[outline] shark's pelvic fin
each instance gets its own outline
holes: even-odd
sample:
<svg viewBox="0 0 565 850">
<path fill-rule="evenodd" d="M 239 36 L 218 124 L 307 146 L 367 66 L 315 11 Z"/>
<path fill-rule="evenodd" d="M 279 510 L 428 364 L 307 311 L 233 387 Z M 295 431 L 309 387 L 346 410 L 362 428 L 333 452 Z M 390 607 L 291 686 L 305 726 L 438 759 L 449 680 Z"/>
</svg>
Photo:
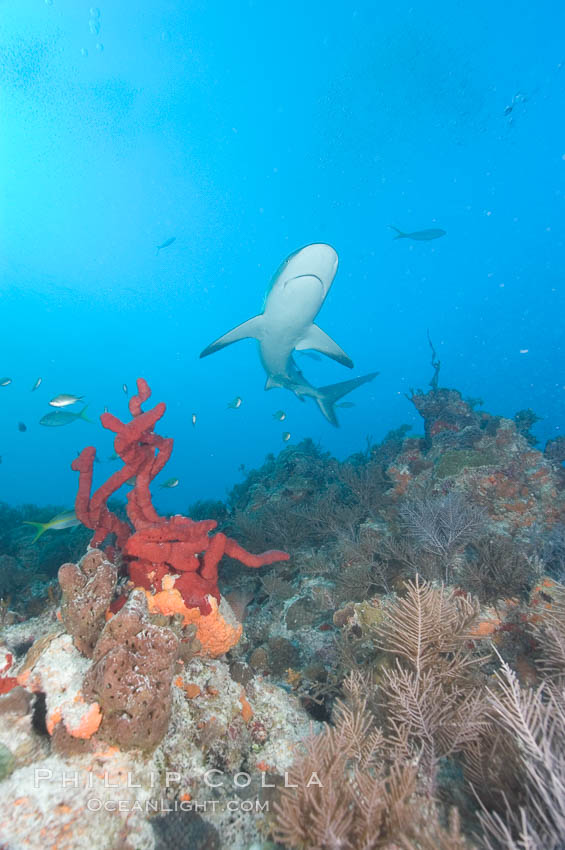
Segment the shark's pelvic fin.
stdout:
<svg viewBox="0 0 565 850">
<path fill-rule="evenodd" d="M 265 391 L 269 390 L 273 388 L 283 388 L 283 384 L 274 376 L 268 376 L 264 387 Z"/>
<path fill-rule="evenodd" d="M 334 407 L 335 403 L 342 397 L 363 384 L 372 380 L 380 373 L 374 372 L 351 380 L 325 386 L 319 388 L 318 393 L 315 398 L 320 410 L 326 419 L 334 426 L 339 427 L 339 423 L 337 419 Z"/>
<path fill-rule="evenodd" d="M 345 366 L 352 368 L 354 363 L 338 344 L 325 332 L 316 324 L 312 324 L 300 341 L 295 347 L 297 351 L 301 351 L 309 349 L 316 350 L 335 360 Z"/>
<path fill-rule="evenodd" d="M 248 338 L 253 338 L 260 339 L 263 322 L 263 315 L 261 314 L 250 319 L 231 330 L 209 345 L 201 352 L 200 358 L 202 358 L 216 352 L 229 345 L 240 340 Z"/>
</svg>

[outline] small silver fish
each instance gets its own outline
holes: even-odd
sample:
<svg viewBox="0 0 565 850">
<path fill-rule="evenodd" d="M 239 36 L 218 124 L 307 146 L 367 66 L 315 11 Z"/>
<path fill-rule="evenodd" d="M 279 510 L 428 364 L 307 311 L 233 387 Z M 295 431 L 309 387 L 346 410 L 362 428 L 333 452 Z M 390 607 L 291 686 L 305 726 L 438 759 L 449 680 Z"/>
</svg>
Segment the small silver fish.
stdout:
<svg viewBox="0 0 565 850">
<path fill-rule="evenodd" d="M 86 422 L 92 423 L 92 420 L 88 419 L 86 415 L 87 405 L 82 410 L 76 413 L 75 412 L 60 410 L 53 411 L 42 417 L 39 424 L 50 427 L 58 427 L 70 424 L 76 420 L 81 419 Z"/>
<path fill-rule="evenodd" d="M 127 395 L 128 393 L 128 389 L 127 384 L 124 383 L 122 386 L 123 393 Z"/>
<path fill-rule="evenodd" d="M 193 413 L 191 419 L 193 427 L 196 425 L 197 417 L 195 413 Z"/>
<path fill-rule="evenodd" d="M 120 459 L 117 453 L 115 452 L 114 452 L 108 457 L 108 461 L 116 461 Z"/>
<path fill-rule="evenodd" d="M 289 441 L 291 437 L 291 436 L 290 432 L 283 432 L 282 436 L 282 440 L 285 442 Z"/>
<path fill-rule="evenodd" d="M 179 485 L 179 479 L 177 478 L 171 478 L 161 484 L 161 488 L 173 488 Z"/>
<path fill-rule="evenodd" d="M 83 396 L 76 396 L 69 394 L 59 394 L 48 402 L 50 406 L 61 408 L 71 405 L 84 398 Z"/>
<path fill-rule="evenodd" d="M 175 242 L 176 238 L 177 237 L 170 237 L 161 244 L 157 246 L 156 256 L 157 255 L 158 255 L 161 250 L 166 248 L 173 244 Z"/>
<path fill-rule="evenodd" d="M 408 232 L 403 232 L 394 226 L 388 225 L 391 229 L 395 230 L 397 234 L 394 239 L 407 238 L 418 241 L 430 241 L 446 235 L 446 231 L 441 229 L 428 229 L 420 231 Z"/>
<path fill-rule="evenodd" d="M 237 409 L 241 406 L 242 402 L 242 401 L 241 397 L 236 397 L 226 405 L 228 406 L 226 407 L 233 409 Z"/>
<path fill-rule="evenodd" d="M 0 378 L 0 387 L 4 387 L 7 386 L 12 383 L 12 379 L 8 377 L 4 377 Z"/>
<path fill-rule="evenodd" d="M 42 382 L 42 378 L 40 377 L 38 377 L 33 386 L 31 390 L 32 392 L 36 390 L 41 384 Z"/>
<path fill-rule="evenodd" d="M 282 410 L 278 410 L 273 414 L 273 418 L 277 420 L 283 422 L 286 418 L 286 413 Z"/>
</svg>

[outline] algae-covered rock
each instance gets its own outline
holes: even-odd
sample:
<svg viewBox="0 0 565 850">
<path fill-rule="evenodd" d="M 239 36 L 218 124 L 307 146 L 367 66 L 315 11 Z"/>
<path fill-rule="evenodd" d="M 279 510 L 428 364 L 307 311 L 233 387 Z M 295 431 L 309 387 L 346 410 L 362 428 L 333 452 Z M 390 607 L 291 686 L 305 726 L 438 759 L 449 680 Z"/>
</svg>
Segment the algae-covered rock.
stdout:
<svg viewBox="0 0 565 850">
<path fill-rule="evenodd" d="M 384 613 L 382 608 L 373 604 L 366 600 L 355 605 L 355 614 L 359 624 L 361 626 L 363 634 L 372 632 L 381 624 L 384 617 Z"/>
<path fill-rule="evenodd" d="M 289 630 L 295 630 L 309 626 L 314 623 L 319 614 L 315 609 L 313 601 L 306 597 L 300 597 L 294 602 L 289 607 L 286 614 L 286 624 Z"/>
<path fill-rule="evenodd" d="M 14 756 L 8 747 L 0 743 L 0 782 L 6 778 L 13 772 L 15 765 L 15 760 Z"/>
<path fill-rule="evenodd" d="M 438 459 L 435 466 L 435 475 L 439 478 L 444 478 L 456 476 L 467 468 L 474 468 L 491 465 L 495 463 L 495 459 L 490 452 L 471 449 L 452 449 L 443 453 Z"/>
</svg>

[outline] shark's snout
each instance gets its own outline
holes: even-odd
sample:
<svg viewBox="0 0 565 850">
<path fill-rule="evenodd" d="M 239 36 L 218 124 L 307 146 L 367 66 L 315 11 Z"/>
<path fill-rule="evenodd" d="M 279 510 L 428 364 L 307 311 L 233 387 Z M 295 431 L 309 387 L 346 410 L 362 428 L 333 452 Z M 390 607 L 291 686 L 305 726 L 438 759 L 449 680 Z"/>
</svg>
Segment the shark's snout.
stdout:
<svg viewBox="0 0 565 850">
<path fill-rule="evenodd" d="M 338 268 L 338 254 L 331 245 L 324 243 L 313 243 L 302 248 L 289 257 L 285 269 L 285 276 L 287 280 L 308 276 L 317 278 L 321 283 L 326 295 L 332 284 Z"/>
</svg>

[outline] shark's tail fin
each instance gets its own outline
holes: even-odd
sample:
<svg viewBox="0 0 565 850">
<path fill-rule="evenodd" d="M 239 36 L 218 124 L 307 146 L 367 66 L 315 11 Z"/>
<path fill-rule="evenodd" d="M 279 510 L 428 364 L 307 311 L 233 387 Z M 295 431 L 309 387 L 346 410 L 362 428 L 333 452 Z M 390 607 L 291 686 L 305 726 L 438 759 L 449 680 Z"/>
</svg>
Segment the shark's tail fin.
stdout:
<svg viewBox="0 0 565 850">
<path fill-rule="evenodd" d="M 44 523 L 29 521 L 23 521 L 23 524 L 31 525 L 36 529 L 36 533 L 33 539 L 31 540 L 30 545 L 32 545 L 41 537 L 43 533 L 48 530 L 49 526 L 48 524 Z"/>
<path fill-rule="evenodd" d="M 351 380 L 325 386 L 318 389 L 318 393 L 315 398 L 320 410 L 326 419 L 334 426 L 339 427 L 339 423 L 337 419 L 334 407 L 335 403 L 344 396 L 363 384 L 373 380 L 380 373 L 374 372 Z"/>
<path fill-rule="evenodd" d="M 407 234 L 403 232 L 398 228 L 394 226 L 390 225 L 386 225 L 391 229 L 392 229 L 397 232 L 395 233 L 398 234 L 394 237 L 395 239 L 406 238 Z"/>
</svg>

